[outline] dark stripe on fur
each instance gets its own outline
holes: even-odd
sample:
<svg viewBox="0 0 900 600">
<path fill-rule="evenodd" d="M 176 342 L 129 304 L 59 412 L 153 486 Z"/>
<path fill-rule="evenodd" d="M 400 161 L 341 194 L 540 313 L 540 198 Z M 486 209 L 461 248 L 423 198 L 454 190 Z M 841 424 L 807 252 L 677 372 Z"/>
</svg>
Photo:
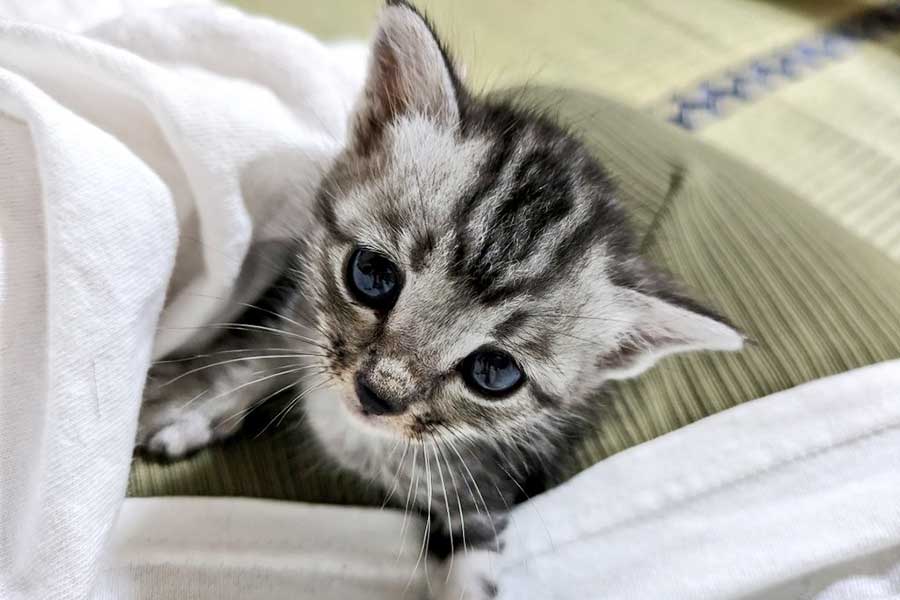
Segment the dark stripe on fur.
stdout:
<svg viewBox="0 0 900 600">
<path fill-rule="evenodd" d="M 427 229 L 419 231 L 414 234 L 413 241 L 409 256 L 410 266 L 413 272 L 421 272 L 427 265 L 430 257 L 435 248 L 436 242 L 433 232 Z"/>
<path fill-rule="evenodd" d="M 463 136 L 477 136 L 493 142 L 474 184 L 458 202 L 454 214 L 454 233 L 451 275 L 466 287 L 469 294 L 485 304 L 494 304 L 520 294 L 540 295 L 567 276 L 579 265 L 589 246 L 623 228 L 624 216 L 613 198 L 610 181 L 579 143 L 542 116 L 517 109 L 507 104 L 469 102 L 463 107 L 460 131 Z M 565 239 L 555 239 L 559 224 L 573 218 L 576 202 L 576 191 L 590 207 L 584 218 Z M 537 267 L 529 267 L 527 278 L 518 274 L 543 244 L 542 253 L 552 248 Z M 512 160 L 518 160 L 502 197 L 498 197 L 501 177 Z M 487 220 L 487 235 L 477 236 L 472 230 L 482 226 L 472 223 L 476 215 Z M 485 202 L 492 202 L 487 215 L 482 207 Z M 516 159 L 519 148 L 526 153 L 522 158 Z"/>
<path fill-rule="evenodd" d="M 528 313 L 520 310 L 516 310 L 507 318 L 495 326 L 492 332 L 492 337 L 499 340 L 507 340 L 514 336 L 524 325 L 528 319 Z"/>
</svg>

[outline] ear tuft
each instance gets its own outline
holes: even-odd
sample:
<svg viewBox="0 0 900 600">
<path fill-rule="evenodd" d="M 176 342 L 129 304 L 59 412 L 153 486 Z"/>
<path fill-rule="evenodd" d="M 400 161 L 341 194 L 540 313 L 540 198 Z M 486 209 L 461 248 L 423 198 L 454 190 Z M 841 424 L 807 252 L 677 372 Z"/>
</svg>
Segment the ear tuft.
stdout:
<svg viewBox="0 0 900 600">
<path fill-rule="evenodd" d="M 434 30 L 422 14 L 405 0 L 389 0 L 382 12 L 371 46 L 371 54 L 366 84 L 353 120 L 351 147 L 366 155 L 380 142 L 385 128 L 400 117 L 418 115 L 448 126 L 454 126 L 459 120 L 459 80 Z"/>
</svg>

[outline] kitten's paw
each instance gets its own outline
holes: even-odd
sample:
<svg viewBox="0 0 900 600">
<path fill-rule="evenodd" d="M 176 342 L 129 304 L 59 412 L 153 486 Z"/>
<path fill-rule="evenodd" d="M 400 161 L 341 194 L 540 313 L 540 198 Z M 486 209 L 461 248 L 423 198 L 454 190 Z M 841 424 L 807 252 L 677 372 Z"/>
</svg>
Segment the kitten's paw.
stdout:
<svg viewBox="0 0 900 600">
<path fill-rule="evenodd" d="M 212 421 L 198 400 L 206 393 L 202 382 L 190 377 L 172 380 L 177 371 L 164 364 L 164 368 L 154 367 L 147 381 L 140 414 L 136 446 L 149 455 L 171 460 L 181 458 L 209 444 L 215 436 Z"/>
<path fill-rule="evenodd" d="M 195 411 L 189 411 L 180 416 L 173 422 L 160 428 L 153 432 L 148 431 L 144 442 L 139 444 L 151 455 L 172 460 L 181 458 L 208 445 L 213 437 L 213 433 L 210 421 L 205 415 Z"/>
<path fill-rule="evenodd" d="M 499 591 L 495 576 L 494 562 L 497 555 L 490 551 L 473 551 L 466 554 L 457 555 L 451 567 L 449 559 L 445 561 L 443 568 L 444 573 L 449 572 L 449 576 L 443 575 L 441 579 L 442 584 L 439 589 L 435 591 L 435 600 L 495 600 L 498 596 Z"/>
<path fill-rule="evenodd" d="M 498 597 L 498 589 L 496 584 L 491 580 L 484 578 L 477 578 L 468 582 L 450 581 L 437 595 L 435 600 L 496 600 Z"/>
</svg>

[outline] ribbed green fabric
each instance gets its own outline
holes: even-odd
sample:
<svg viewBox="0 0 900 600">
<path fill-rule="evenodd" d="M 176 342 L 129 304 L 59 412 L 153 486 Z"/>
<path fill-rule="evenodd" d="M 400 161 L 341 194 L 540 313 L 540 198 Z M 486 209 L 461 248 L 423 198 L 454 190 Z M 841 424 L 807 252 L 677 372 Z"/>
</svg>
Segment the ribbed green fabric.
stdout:
<svg viewBox="0 0 900 600">
<path fill-rule="evenodd" d="M 830 374 L 900 356 L 900 136 L 900 37 L 863 45 L 854 55 L 731 111 L 690 135 L 663 122 L 656 107 L 673 93 L 743 61 L 799 39 L 877 1 L 797 0 L 784 2 L 699 0 L 572 0 L 562 11 L 557 3 L 523 3 L 512 0 L 423 1 L 470 68 L 470 80 L 490 88 L 527 81 L 568 88 L 570 92 L 534 92 L 585 137 L 615 177 L 648 256 L 671 271 L 693 292 L 733 319 L 755 339 L 757 344 L 738 354 L 671 358 L 636 381 L 617 386 L 596 434 L 579 449 L 572 470 L 742 402 Z M 299 431 L 282 428 L 255 438 L 252 434 L 170 466 L 136 460 L 128 492 L 134 495 L 185 494 L 242 495 L 325 502 L 377 502 L 376 493 L 327 467 Z M 317 34 L 333 37 L 364 36 L 370 28 L 379 0 L 239 0 L 240 5 L 290 20 Z M 599 90 L 633 107 L 592 95 Z"/>
</svg>

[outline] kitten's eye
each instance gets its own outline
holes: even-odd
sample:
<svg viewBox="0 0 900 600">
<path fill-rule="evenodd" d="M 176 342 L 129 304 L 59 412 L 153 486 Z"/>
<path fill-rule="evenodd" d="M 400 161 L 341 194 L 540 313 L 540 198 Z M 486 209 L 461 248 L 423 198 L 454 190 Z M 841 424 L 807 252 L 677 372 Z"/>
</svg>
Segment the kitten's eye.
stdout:
<svg viewBox="0 0 900 600">
<path fill-rule="evenodd" d="M 461 373 L 467 385 L 474 390 L 484 395 L 497 397 L 509 394 L 517 388 L 524 380 L 524 375 L 512 357 L 502 352 L 490 349 L 482 349 L 474 352 L 464 359 L 461 365 Z"/>
<path fill-rule="evenodd" d="M 400 271 L 391 261 L 384 257 L 371 251 L 361 248 L 356 248 L 352 253 L 348 263 L 346 277 L 346 284 L 350 292 L 355 299 L 366 306 L 378 310 L 389 310 L 394 304 L 399 294 L 402 284 Z"/>
</svg>

